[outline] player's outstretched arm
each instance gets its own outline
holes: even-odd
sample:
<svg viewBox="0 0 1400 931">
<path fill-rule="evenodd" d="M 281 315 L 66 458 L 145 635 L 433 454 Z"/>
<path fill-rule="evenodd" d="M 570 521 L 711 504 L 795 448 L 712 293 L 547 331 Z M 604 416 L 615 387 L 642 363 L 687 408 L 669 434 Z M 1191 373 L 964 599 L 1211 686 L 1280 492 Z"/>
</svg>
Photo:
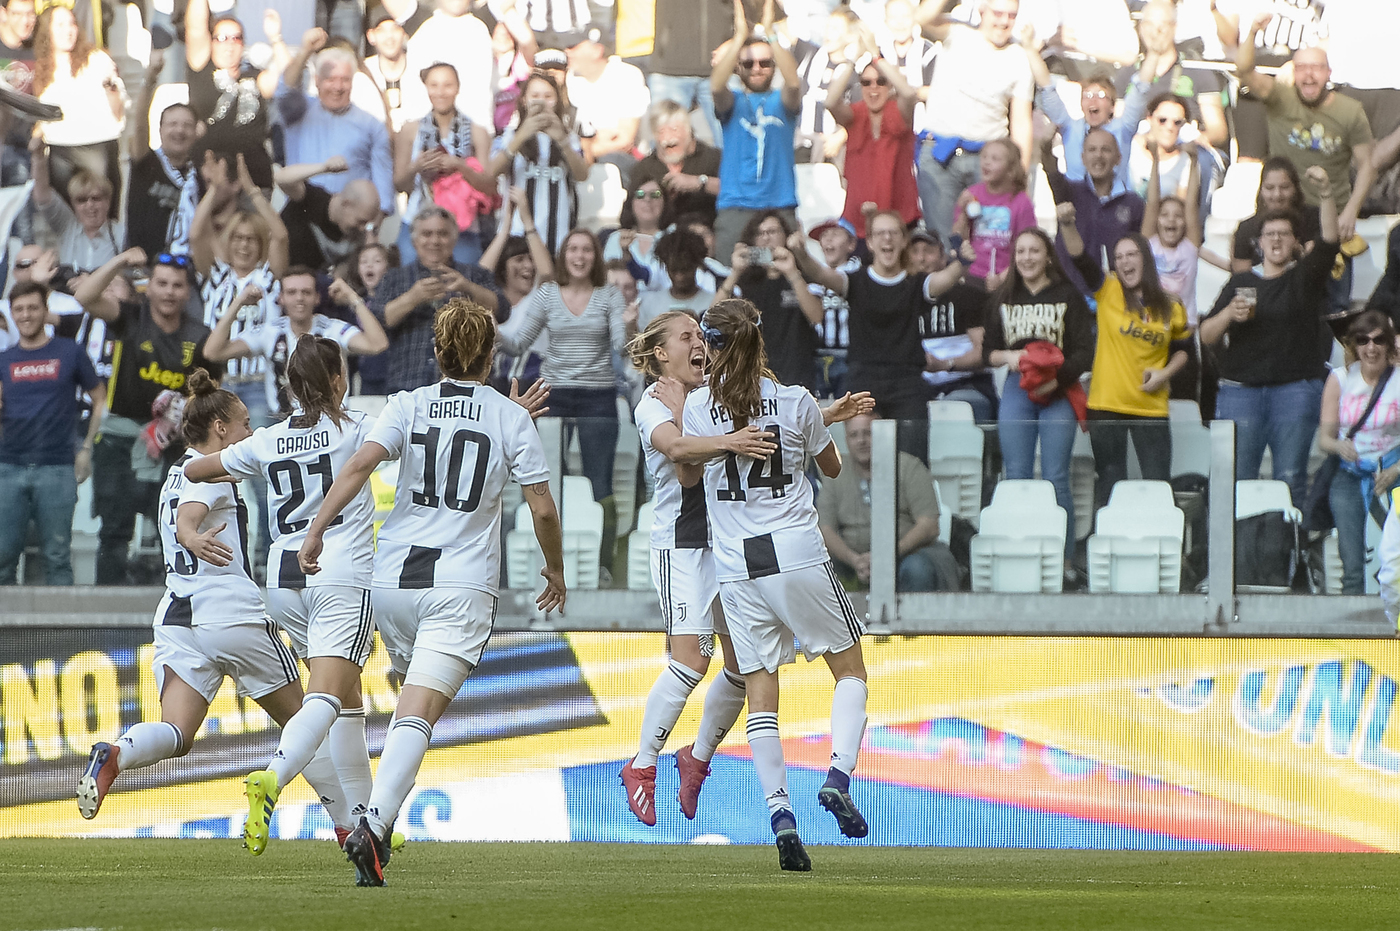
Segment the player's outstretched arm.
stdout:
<svg viewBox="0 0 1400 931">
<path fill-rule="evenodd" d="M 524 408 L 530 415 L 533 421 L 548 413 L 549 409 L 546 404 L 552 387 L 542 379 L 538 379 L 522 394 L 519 390 L 518 380 L 512 377 L 509 395 L 509 399 Z"/>
<path fill-rule="evenodd" d="M 831 442 L 819 453 L 815 457 L 815 461 L 824 476 L 833 479 L 839 476 L 842 466 L 840 453 L 835 443 Z"/>
<path fill-rule="evenodd" d="M 187 502 L 179 506 L 176 518 L 176 541 L 197 559 L 218 567 L 229 566 L 233 556 L 233 550 L 216 538 L 227 526 L 226 522 L 201 533 L 197 530 L 209 512 L 208 506 L 200 502 Z"/>
<path fill-rule="evenodd" d="M 190 461 L 185 468 L 185 476 L 187 480 L 204 483 L 211 483 L 224 481 L 233 482 L 237 480 L 224 469 L 220 453 L 215 453 Z"/>
<path fill-rule="evenodd" d="M 336 477 L 330 489 L 325 495 L 321 506 L 307 531 L 305 539 L 298 553 L 298 560 L 303 572 L 311 576 L 319 572 L 318 558 L 322 548 L 323 533 L 360 490 L 378 465 L 388 458 L 389 452 L 378 443 L 370 441 L 365 443 L 351 458 Z"/>
<path fill-rule="evenodd" d="M 870 392 L 860 392 L 853 394 L 849 392 L 826 407 L 821 409 L 824 425 L 829 427 L 834 423 L 844 422 L 856 416 L 869 413 L 874 410 L 875 404 Z"/>
<path fill-rule="evenodd" d="M 536 537 L 545 558 L 546 566 L 540 571 L 546 582 L 545 590 L 537 597 L 537 606 L 545 612 L 561 610 L 566 600 L 566 590 L 564 578 L 562 544 L 562 527 L 560 517 L 547 481 L 523 486 L 524 498 L 530 509 Z"/>
<path fill-rule="evenodd" d="M 685 436 L 674 423 L 663 423 L 654 430 L 651 436 L 652 445 L 674 463 L 702 464 L 712 459 L 719 458 L 731 453 L 759 460 L 766 459 L 779 449 L 767 433 L 753 424 L 725 435 L 714 437 Z"/>
</svg>

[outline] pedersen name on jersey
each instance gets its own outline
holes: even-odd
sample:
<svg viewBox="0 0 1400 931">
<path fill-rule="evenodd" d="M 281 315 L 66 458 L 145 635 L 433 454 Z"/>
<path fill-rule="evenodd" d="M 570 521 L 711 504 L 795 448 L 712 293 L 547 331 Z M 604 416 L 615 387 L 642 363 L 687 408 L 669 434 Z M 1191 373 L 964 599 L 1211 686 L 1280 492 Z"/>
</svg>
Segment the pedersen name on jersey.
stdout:
<svg viewBox="0 0 1400 931">
<path fill-rule="evenodd" d="M 276 443 L 277 455 L 293 455 L 299 453 L 329 448 L 331 444 L 331 439 L 328 431 L 319 431 L 313 434 L 278 437 Z"/>
<path fill-rule="evenodd" d="M 760 410 L 757 417 L 775 417 L 779 415 L 779 403 L 777 398 L 761 398 L 760 403 Z M 733 419 L 729 412 L 721 405 L 713 404 L 710 409 L 710 413 L 713 423 L 717 424 L 723 421 L 732 421 Z"/>
<path fill-rule="evenodd" d="M 448 398 L 430 402 L 428 410 L 429 419 L 465 419 L 473 421 L 481 421 L 482 405 L 465 398 Z"/>
</svg>

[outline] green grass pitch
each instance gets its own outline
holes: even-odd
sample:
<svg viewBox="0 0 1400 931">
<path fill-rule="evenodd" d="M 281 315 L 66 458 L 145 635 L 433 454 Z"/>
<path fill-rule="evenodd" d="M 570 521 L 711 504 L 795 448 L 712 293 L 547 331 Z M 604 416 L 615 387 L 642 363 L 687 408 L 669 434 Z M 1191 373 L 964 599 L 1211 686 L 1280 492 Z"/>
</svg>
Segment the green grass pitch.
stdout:
<svg viewBox="0 0 1400 931">
<path fill-rule="evenodd" d="M 813 874 L 781 874 L 772 848 L 569 844 L 412 844 L 389 865 L 387 889 L 354 888 L 351 870 L 330 842 L 273 842 L 263 856 L 253 859 L 236 842 L 157 840 L 11 840 L 0 842 L 0 929 L 335 929 L 661 929 L 897 929 L 1043 929 L 1392 928 L 1400 914 L 1400 860 L 1392 856 L 976 850 L 812 847 Z"/>
</svg>

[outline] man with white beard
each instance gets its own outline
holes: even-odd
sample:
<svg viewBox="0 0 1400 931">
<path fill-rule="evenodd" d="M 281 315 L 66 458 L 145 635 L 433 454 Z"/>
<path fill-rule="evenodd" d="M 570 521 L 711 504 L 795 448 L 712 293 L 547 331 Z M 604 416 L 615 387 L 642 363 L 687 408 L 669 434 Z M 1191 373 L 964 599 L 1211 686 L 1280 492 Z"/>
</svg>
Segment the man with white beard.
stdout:
<svg viewBox="0 0 1400 931">
<path fill-rule="evenodd" d="M 695 138 L 686 109 L 669 99 L 660 99 L 651 107 L 649 116 L 655 144 L 653 152 L 641 160 L 632 168 L 629 180 L 632 187 L 637 188 L 649 181 L 655 181 L 669 192 L 675 215 L 701 212 L 712 224 L 716 214 L 716 199 L 719 192 L 720 150 Z"/>
</svg>

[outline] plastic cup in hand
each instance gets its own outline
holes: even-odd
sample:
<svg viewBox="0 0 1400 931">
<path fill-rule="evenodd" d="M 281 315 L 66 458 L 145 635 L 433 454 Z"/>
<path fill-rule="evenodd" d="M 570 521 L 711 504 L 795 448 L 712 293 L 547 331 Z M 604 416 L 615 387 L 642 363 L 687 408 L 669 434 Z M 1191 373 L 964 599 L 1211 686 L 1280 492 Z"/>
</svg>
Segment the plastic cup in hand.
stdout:
<svg viewBox="0 0 1400 931">
<path fill-rule="evenodd" d="M 1242 287 L 1237 289 L 1236 296 L 1245 301 L 1249 306 L 1249 311 L 1247 319 L 1252 320 L 1255 315 L 1255 310 L 1257 303 L 1257 288 L 1253 287 Z"/>
</svg>

